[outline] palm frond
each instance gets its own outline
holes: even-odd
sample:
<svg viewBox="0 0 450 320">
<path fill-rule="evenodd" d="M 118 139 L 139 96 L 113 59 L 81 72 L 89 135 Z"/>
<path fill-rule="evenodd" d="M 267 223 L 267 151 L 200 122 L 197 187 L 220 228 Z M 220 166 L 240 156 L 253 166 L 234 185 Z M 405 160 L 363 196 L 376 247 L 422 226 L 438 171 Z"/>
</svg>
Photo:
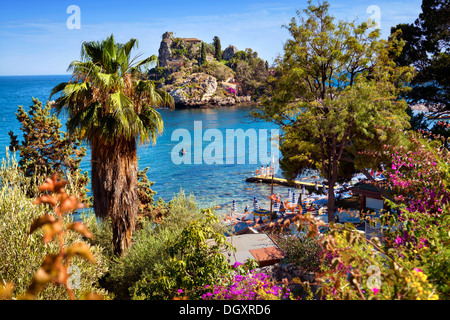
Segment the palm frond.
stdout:
<svg viewBox="0 0 450 320">
<path fill-rule="evenodd" d="M 90 61 L 94 63 L 97 63 L 101 61 L 102 53 L 103 49 L 102 48 L 102 43 L 99 41 L 86 41 L 82 43 L 81 50 L 81 57 L 82 61 Z"/>
<path fill-rule="evenodd" d="M 61 94 L 55 106 L 56 111 L 67 111 L 69 118 L 67 125 L 70 131 L 79 130 L 83 133 L 83 138 L 90 142 L 100 139 L 105 142 L 112 143 L 118 139 L 134 140 L 138 143 L 155 142 L 158 135 L 162 133 L 164 126 L 161 115 L 154 109 L 158 107 L 175 106 L 172 97 L 166 92 L 156 89 L 154 81 L 142 80 L 142 71 L 158 61 L 156 55 L 140 60 L 142 54 L 138 54 L 134 58 L 130 59 L 131 50 L 138 47 L 138 40 L 132 39 L 124 44 L 116 43 L 113 35 L 102 41 L 95 41 L 83 42 L 81 50 L 81 59 L 73 61 L 68 67 L 68 71 L 72 72 L 74 81 L 62 83 L 54 87 L 51 92 L 51 97 L 57 93 Z"/>
<path fill-rule="evenodd" d="M 155 109 L 149 105 L 145 105 L 139 117 L 142 122 L 144 128 L 146 129 L 141 133 L 139 137 L 139 144 L 143 144 L 151 141 L 155 145 L 157 136 L 163 133 L 164 123 L 161 114 Z"/>
<path fill-rule="evenodd" d="M 98 127 L 99 123 L 99 118 L 98 116 L 101 111 L 101 105 L 98 103 L 92 103 L 92 104 L 72 114 L 72 116 L 68 119 L 67 123 L 67 127 L 70 133 L 74 132 L 78 129 L 82 130 L 82 139 L 86 137 L 83 135 L 85 135 L 93 132 L 95 127 Z"/>
<path fill-rule="evenodd" d="M 131 61 L 129 69 L 130 71 L 135 70 L 139 71 L 139 72 L 143 73 L 148 70 L 151 66 L 157 65 L 158 61 L 158 57 L 155 55 L 153 55 L 145 59 L 141 60 L 136 63 L 134 63 L 134 60 L 139 56 L 137 56 Z"/>
<path fill-rule="evenodd" d="M 50 101 L 52 97 L 59 92 L 65 91 L 64 90 L 64 88 L 70 83 L 68 82 L 62 82 L 54 87 L 51 91 L 49 99 Z"/>
</svg>

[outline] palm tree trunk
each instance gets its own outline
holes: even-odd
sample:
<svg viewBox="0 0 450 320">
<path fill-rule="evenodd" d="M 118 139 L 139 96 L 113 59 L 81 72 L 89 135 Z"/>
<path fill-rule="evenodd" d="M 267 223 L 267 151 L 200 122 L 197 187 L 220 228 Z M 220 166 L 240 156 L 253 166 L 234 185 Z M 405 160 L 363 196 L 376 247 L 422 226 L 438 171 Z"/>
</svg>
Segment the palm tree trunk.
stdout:
<svg viewBox="0 0 450 320">
<path fill-rule="evenodd" d="M 120 255 L 130 246 L 131 240 L 131 236 L 135 228 L 135 220 L 138 212 L 137 177 L 137 149 L 135 141 L 118 140 L 112 144 L 106 144 L 102 141 L 97 140 L 92 142 L 92 156 L 91 160 L 92 170 L 92 190 L 94 198 L 94 209 L 96 215 L 104 220 L 110 219 L 112 224 L 114 253 Z"/>
</svg>

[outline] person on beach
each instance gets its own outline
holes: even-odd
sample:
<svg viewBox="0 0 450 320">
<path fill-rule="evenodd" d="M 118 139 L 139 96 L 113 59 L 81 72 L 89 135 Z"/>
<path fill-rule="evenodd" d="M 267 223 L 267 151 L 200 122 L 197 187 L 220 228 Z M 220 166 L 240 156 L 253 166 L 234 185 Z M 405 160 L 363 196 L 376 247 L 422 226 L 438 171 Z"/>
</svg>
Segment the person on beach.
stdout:
<svg viewBox="0 0 450 320">
<path fill-rule="evenodd" d="M 260 174 L 263 178 L 265 175 L 265 169 L 263 165 L 262 165 L 260 169 Z"/>
<path fill-rule="evenodd" d="M 266 177 L 270 177 L 271 173 L 271 169 L 270 169 L 269 165 L 267 165 L 266 170 Z"/>
</svg>

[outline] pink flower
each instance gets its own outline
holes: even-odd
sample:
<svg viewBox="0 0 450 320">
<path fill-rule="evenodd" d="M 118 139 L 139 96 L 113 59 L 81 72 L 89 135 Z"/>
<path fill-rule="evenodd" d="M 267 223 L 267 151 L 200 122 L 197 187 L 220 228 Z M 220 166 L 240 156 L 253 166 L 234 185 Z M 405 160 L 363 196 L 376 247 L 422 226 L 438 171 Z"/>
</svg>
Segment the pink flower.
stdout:
<svg viewBox="0 0 450 320">
<path fill-rule="evenodd" d="M 178 289 L 177 292 L 179 294 L 183 293 L 183 290 L 182 289 Z"/>
<path fill-rule="evenodd" d="M 375 287 L 371 289 L 373 291 L 374 295 L 378 295 L 377 294 L 380 290 L 377 288 Z"/>
</svg>

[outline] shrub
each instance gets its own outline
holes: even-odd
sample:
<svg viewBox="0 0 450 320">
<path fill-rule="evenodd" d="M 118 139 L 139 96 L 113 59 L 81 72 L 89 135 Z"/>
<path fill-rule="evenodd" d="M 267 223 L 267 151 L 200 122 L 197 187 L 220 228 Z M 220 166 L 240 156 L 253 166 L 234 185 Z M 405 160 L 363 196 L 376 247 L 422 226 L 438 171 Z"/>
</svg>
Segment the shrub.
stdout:
<svg viewBox="0 0 450 320">
<path fill-rule="evenodd" d="M 313 238 L 309 238 L 303 235 L 299 234 L 300 235 L 292 235 L 282 236 L 278 237 L 277 242 L 279 246 L 287 255 L 288 261 L 292 263 L 296 266 L 303 272 L 311 272 L 318 271 L 321 265 L 321 258 L 323 250 L 318 239 Z"/>
<path fill-rule="evenodd" d="M 184 292 L 192 299 L 199 298 L 205 285 L 215 283 L 225 274 L 229 273 L 229 266 L 226 257 L 220 252 L 224 249 L 229 249 L 230 245 L 223 234 L 216 232 L 214 226 L 219 220 L 214 215 L 210 209 L 203 211 L 203 218 L 190 222 L 188 226 L 184 228 L 177 237 L 171 237 L 167 243 L 168 245 L 167 250 L 168 258 L 163 261 L 161 261 L 146 272 L 133 288 L 133 299 L 170 299 L 175 297 L 178 292 Z"/>
<path fill-rule="evenodd" d="M 107 280 L 107 287 L 114 291 L 117 297 L 123 299 L 131 299 L 133 296 L 145 299 L 155 298 L 158 299 L 165 299 L 169 298 L 175 294 L 175 288 L 166 295 L 167 291 L 159 291 L 158 286 L 165 286 L 160 282 L 156 285 L 157 277 L 164 277 L 164 269 L 168 267 L 168 261 L 173 261 L 168 251 L 172 250 L 172 256 L 178 255 L 173 249 L 174 241 L 180 238 L 183 230 L 203 219 L 205 216 L 201 209 L 199 209 L 193 195 L 186 196 L 184 192 L 180 191 L 172 200 L 166 203 L 160 199 L 157 204 L 167 212 L 157 224 L 148 219 L 142 224 L 142 228 L 134 233 L 132 241 L 132 246 L 122 258 L 116 257 L 112 265 L 110 274 Z M 210 227 L 217 233 L 221 232 L 222 230 L 218 223 L 212 223 Z M 174 274 L 174 279 L 178 276 Z M 139 294 L 134 293 L 139 290 Z"/>
<path fill-rule="evenodd" d="M 130 291 L 136 282 L 140 281 L 144 275 L 148 276 L 152 275 L 155 267 L 160 264 L 168 258 L 167 252 L 168 242 L 171 237 L 175 235 L 167 229 L 156 230 L 153 225 L 147 224 L 145 228 L 138 230 L 133 237 L 133 242 L 131 247 L 122 258 L 115 258 L 111 266 L 111 271 L 107 279 L 107 283 L 106 287 L 115 294 L 118 299 L 130 299 L 132 295 Z"/>
<path fill-rule="evenodd" d="M 41 229 L 29 235 L 32 222 L 47 212 L 45 206 L 36 206 L 31 199 L 27 197 L 27 189 L 24 185 L 24 176 L 13 156 L 11 159 L 8 154 L 0 168 L 0 283 L 12 283 L 14 287 L 13 296 L 23 296 L 27 289 L 36 271 L 40 268 L 45 255 L 49 252 L 59 252 L 59 246 L 56 242 L 42 243 L 43 233 Z M 106 297 L 110 295 L 98 286 L 97 279 L 107 272 L 107 264 L 101 249 L 97 246 L 89 246 L 97 263 L 94 265 L 83 259 L 75 257 L 71 260 L 71 264 L 76 266 L 80 270 L 79 289 L 74 289 L 75 297 L 80 298 L 83 292 L 87 291 L 100 294 Z M 58 286 L 48 286 L 37 295 L 35 299 L 52 300 L 68 299 L 68 295 L 64 287 Z M 83 238 L 80 234 L 72 232 L 66 234 L 65 241 L 66 246 L 81 242 Z M 73 222 L 72 216 L 66 215 L 64 221 L 65 226 Z"/>
<path fill-rule="evenodd" d="M 204 288 L 208 291 L 200 297 L 204 300 L 276 300 L 289 298 L 290 294 L 290 290 L 285 287 L 280 287 L 270 280 L 270 276 L 264 273 L 258 273 L 254 270 L 244 272 L 240 268 L 240 263 L 235 263 L 233 272 L 219 284 L 207 285 Z"/>
<path fill-rule="evenodd" d="M 213 60 L 203 65 L 204 71 L 204 72 L 217 78 L 217 80 L 221 81 L 225 81 L 230 78 L 234 77 L 234 73 L 233 70 L 220 62 Z"/>
<path fill-rule="evenodd" d="M 16 137 L 10 130 L 11 143 L 9 149 L 20 153 L 20 159 L 19 164 L 20 168 L 29 179 L 29 183 L 36 188 L 29 187 L 29 195 L 34 197 L 37 193 L 37 187 L 47 177 L 57 173 L 75 185 L 75 189 L 71 190 L 80 192 L 78 196 L 86 202 L 87 198 L 86 187 L 89 181 L 87 172 L 82 173 L 79 167 L 82 159 L 86 153 L 86 148 L 81 146 L 81 140 L 78 134 L 69 135 L 61 130 L 62 125 L 60 119 L 55 115 L 51 115 L 51 107 L 48 101 L 45 106 L 37 99 L 33 98 L 33 105 L 29 107 L 28 113 L 22 106 L 19 106 L 16 116 L 21 125 L 21 130 L 23 133 L 23 140 L 20 145 Z"/>
</svg>

